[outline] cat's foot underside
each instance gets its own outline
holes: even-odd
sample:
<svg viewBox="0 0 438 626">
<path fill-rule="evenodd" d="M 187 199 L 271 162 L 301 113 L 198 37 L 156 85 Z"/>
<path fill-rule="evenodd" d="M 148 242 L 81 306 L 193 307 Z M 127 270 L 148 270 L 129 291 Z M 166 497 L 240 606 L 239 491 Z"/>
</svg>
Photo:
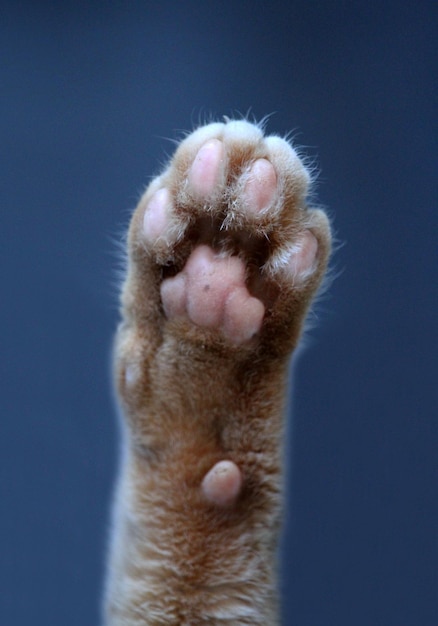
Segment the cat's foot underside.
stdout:
<svg viewBox="0 0 438 626">
<path fill-rule="evenodd" d="M 225 623 L 268 623 L 263 605 L 270 606 L 273 593 L 269 582 L 280 509 L 282 414 L 288 358 L 298 341 L 309 306 L 324 274 L 330 249 L 330 230 L 325 213 L 305 207 L 310 176 L 290 144 L 277 136 L 264 136 L 261 128 L 245 121 L 230 121 L 202 126 L 180 143 L 167 169 L 149 185 L 132 218 L 128 241 L 128 271 L 122 297 L 123 317 L 116 346 L 118 387 L 129 426 L 129 442 L 135 486 L 129 508 L 139 527 L 144 523 L 148 533 L 137 549 L 145 555 L 139 576 L 149 581 L 139 600 L 150 611 L 166 611 L 163 624 L 195 624 L 201 612 L 207 620 L 247 611 L 246 621 L 230 621 Z M 257 589 L 258 599 L 245 596 L 243 585 L 250 569 L 253 589 Z M 163 575 L 169 590 L 165 600 L 157 600 Z M 209 597 L 222 584 L 225 601 Z M 164 545 L 173 563 L 164 566 L 161 557 Z M 235 599 L 239 587 L 243 599 L 241 604 Z M 264 527 L 272 536 L 263 538 Z M 175 601 L 178 594 L 186 600 Z"/>
<path fill-rule="evenodd" d="M 304 315 L 325 269 L 329 248 L 329 231 L 326 216 L 320 211 L 308 210 L 304 203 L 310 177 L 290 144 L 277 136 L 264 137 L 260 128 L 244 121 L 209 124 L 197 130 L 181 143 L 168 169 L 153 181 L 144 195 L 133 219 L 130 235 L 131 277 L 135 279 L 125 289 L 125 305 L 128 310 L 135 309 L 138 319 L 147 317 L 157 339 L 171 333 L 179 336 L 188 335 L 200 344 L 219 342 L 244 349 L 255 349 L 269 337 L 279 351 L 292 349 Z"/>
</svg>

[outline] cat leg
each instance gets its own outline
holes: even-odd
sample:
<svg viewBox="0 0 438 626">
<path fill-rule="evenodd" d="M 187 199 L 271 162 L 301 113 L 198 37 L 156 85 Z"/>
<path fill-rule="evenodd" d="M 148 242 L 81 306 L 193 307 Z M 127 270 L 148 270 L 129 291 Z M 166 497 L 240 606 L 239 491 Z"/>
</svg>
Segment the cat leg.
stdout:
<svg viewBox="0 0 438 626">
<path fill-rule="evenodd" d="M 165 171 L 150 184 L 132 217 L 128 238 L 128 269 L 122 293 L 122 317 L 115 344 L 115 378 L 124 418 L 123 460 L 116 501 L 105 608 L 107 626 L 210 625 L 278 625 L 276 554 L 282 511 L 284 415 L 289 359 L 299 340 L 307 311 L 325 273 L 330 247 L 330 229 L 325 213 L 305 206 L 309 175 L 290 143 L 277 137 L 264 135 L 260 127 L 244 121 L 229 121 L 201 127 L 182 141 Z"/>
</svg>

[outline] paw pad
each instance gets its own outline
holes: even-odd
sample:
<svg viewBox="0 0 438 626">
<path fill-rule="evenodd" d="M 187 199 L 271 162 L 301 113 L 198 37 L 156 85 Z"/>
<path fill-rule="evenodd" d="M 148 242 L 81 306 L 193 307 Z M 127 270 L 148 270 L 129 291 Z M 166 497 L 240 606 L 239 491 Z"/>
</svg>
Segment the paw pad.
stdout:
<svg viewBox="0 0 438 626">
<path fill-rule="evenodd" d="M 210 502 L 220 507 L 224 507 L 232 505 L 237 499 L 242 487 L 242 476 L 240 471 L 236 464 L 229 460 L 224 460 L 215 464 L 211 470 L 207 473 L 202 482 L 202 491 L 206 499 Z"/>
</svg>

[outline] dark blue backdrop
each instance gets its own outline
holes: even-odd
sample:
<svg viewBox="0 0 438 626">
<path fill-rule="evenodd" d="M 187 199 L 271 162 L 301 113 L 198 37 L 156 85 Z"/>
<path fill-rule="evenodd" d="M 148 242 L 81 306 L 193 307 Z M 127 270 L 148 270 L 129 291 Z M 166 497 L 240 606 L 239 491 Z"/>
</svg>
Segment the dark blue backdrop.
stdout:
<svg viewBox="0 0 438 626">
<path fill-rule="evenodd" d="M 291 130 L 321 170 L 318 187 L 320 201 L 332 211 L 341 246 L 333 264 L 340 275 L 318 310 L 320 322 L 296 372 L 293 426 L 289 445 L 292 475 L 284 549 L 284 623 L 299 626 L 436 626 L 438 622 L 438 431 L 436 370 L 437 240 L 437 4 L 431 1 L 345 2 L 237 2 L 2 2 L 0 27 L 1 255 L 1 475 L 0 624 L 7 626 L 97 626 L 103 567 L 107 515 L 116 462 L 116 428 L 109 381 L 110 342 L 117 318 L 114 250 L 141 189 L 173 146 L 165 138 L 174 138 L 204 117 L 250 111 L 258 118 L 275 111 L 267 130 L 282 133 Z"/>
</svg>

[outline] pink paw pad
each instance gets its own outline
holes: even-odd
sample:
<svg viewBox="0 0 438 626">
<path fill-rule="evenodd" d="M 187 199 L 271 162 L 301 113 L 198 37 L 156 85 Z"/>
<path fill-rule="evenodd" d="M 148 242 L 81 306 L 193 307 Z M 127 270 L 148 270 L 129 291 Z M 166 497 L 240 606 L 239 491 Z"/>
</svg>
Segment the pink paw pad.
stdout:
<svg viewBox="0 0 438 626">
<path fill-rule="evenodd" d="M 204 144 L 198 151 L 192 164 L 188 174 L 188 180 L 193 193 L 199 197 L 207 197 L 211 196 L 221 179 L 223 172 L 224 150 L 222 142 L 217 139 L 211 139 Z"/>
<path fill-rule="evenodd" d="M 288 260 L 287 266 L 287 270 L 292 276 L 295 283 L 299 283 L 302 282 L 312 274 L 315 268 L 315 262 L 317 257 L 318 247 L 318 243 L 316 238 L 311 232 L 307 230 L 300 237 L 293 247 Z"/>
<path fill-rule="evenodd" d="M 257 298 L 251 296 L 245 287 L 237 287 L 230 293 L 225 304 L 225 313 L 223 323 L 223 331 L 229 340 L 238 345 L 247 342 L 258 333 L 262 325 L 265 312 L 265 308 L 262 302 Z"/>
<path fill-rule="evenodd" d="M 221 331 L 227 339 L 233 343 L 240 344 L 248 340 L 260 330 L 264 314 L 264 306 L 261 301 L 250 295 L 245 284 L 245 267 L 241 259 L 235 256 L 221 256 L 205 245 L 201 245 L 193 251 L 181 273 L 162 282 L 161 295 L 164 311 L 168 318 L 186 316 L 195 324 L 201 327 Z"/>
<path fill-rule="evenodd" d="M 236 257 L 222 257 L 215 255 L 212 249 L 207 246 L 200 246 L 191 255 L 186 265 L 185 271 L 187 278 L 187 312 L 190 318 L 194 323 L 207 328 L 216 328 L 221 324 L 225 302 L 231 289 L 236 286 L 241 285 L 244 281 L 245 270 L 241 261 Z"/>
<path fill-rule="evenodd" d="M 153 244 L 159 239 L 165 236 L 165 233 L 168 227 L 169 217 L 169 212 L 171 205 L 171 200 L 169 191 L 165 188 L 161 188 L 153 194 L 146 207 L 143 219 L 143 230 L 145 238 L 148 243 Z"/>
<path fill-rule="evenodd" d="M 273 165 L 266 159 L 257 159 L 253 164 L 250 169 L 243 193 L 244 200 L 247 210 L 255 214 L 259 213 L 265 209 L 269 208 L 273 201 L 275 196 L 277 185 L 277 176 Z"/>
<path fill-rule="evenodd" d="M 204 477 L 201 487 L 204 495 L 206 499 L 217 506 L 224 507 L 232 505 L 236 500 L 241 490 L 243 481 L 241 473 L 236 464 L 229 460 L 224 460 L 215 464 Z"/>
</svg>

